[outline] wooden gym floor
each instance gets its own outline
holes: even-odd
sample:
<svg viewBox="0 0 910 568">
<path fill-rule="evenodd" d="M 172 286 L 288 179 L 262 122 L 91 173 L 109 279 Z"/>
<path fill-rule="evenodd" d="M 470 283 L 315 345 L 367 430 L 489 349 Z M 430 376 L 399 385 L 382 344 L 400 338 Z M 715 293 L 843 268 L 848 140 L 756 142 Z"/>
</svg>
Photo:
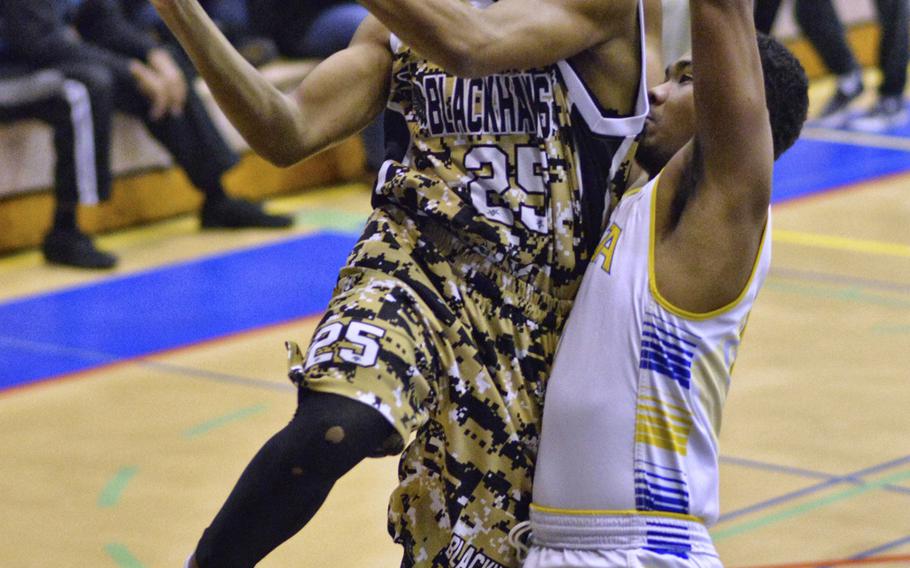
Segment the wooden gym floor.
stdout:
<svg viewBox="0 0 910 568">
<path fill-rule="evenodd" d="M 274 201 L 268 207 L 296 214 L 299 225 L 291 232 L 198 232 L 195 219 L 183 218 L 101 237 L 99 243 L 122 256 L 117 272 L 101 275 L 44 265 L 35 251 L 0 258 L 0 365 L 0 567 L 179 567 L 254 451 L 293 413 L 296 396 L 285 378 L 283 340 L 307 341 L 330 292 L 334 277 L 369 210 L 369 188 L 347 185 Z M 756 306 L 735 372 L 722 433 L 722 517 L 712 531 L 725 564 L 733 568 L 853 565 L 910 566 L 910 272 L 910 127 L 877 136 L 811 129 L 777 167 L 773 270 Z M 395 482 L 395 458 L 365 462 L 340 482 L 312 524 L 260 565 L 265 566 L 397 568 L 401 554 L 385 533 L 385 502 Z M 823 82 L 813 90 L 814 103 L 831 91 Z"/>
</svg>

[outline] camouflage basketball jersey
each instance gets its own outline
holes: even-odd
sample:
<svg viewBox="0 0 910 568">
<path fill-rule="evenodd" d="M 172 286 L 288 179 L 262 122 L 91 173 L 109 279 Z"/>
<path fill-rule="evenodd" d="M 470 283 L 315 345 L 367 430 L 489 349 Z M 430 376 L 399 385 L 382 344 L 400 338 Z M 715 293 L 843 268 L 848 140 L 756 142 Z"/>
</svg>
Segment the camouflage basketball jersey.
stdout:
<svg viewBox="0 0 910 568">
<path fill-rule="evenodd" d="M 637 135 L 648 111 L 643 71 L 633 118 L 611 117 L 599 107 L 569 63 L 469 79 L 455 77 L 393 38 L 394 63 L 386 130 L 390 158 L 381 169 L 374 195 L 374 212 L 340 276 L 333 298 L 306 354 L 292 344 L 292 373 L 304 388 L 350 397 L 374 407 L 394 425 L 401 440 L 415 434 L 400 459 L 398 487 L 390 499 L 389 528 L 395 540 L 404 546 L 403 568 L 516 568 L 519 561 L 509 542 L 510 530 L 528 515 L 545 385 L 562 326 L 586 266 L 600 236 L 612 186 L 624 186 Z M 393 443 L 376 453 L 397 453 Z"/>
<path fill-rule="evenodd" d="M 393 158 L 381 168 L 373 204 L 392 202 L 418 218 L 427 219 L 452 230 L 469 245 L 508 268 L 514 274 L 548 294 L 565 299 L 573 298 L 588 260 L 599 238 L 613 191 L 625 188 L 636 140 L 648 111 L 644 72 L 633 117 L 620 118 L 602 109 L 568 61 L 537 69 L 520 70 L 471 79 L 455 77 L 392 37 L 394 60 L 386 124 L 387 148 Z"/>
</svg>

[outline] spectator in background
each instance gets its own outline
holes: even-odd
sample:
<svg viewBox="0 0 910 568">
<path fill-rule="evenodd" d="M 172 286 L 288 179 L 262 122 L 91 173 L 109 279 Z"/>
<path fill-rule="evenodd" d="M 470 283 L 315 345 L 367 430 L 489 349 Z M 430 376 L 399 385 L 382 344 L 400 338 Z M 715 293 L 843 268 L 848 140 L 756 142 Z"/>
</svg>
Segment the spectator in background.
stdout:
<svg viewBox="0 0 910 568">
<path fill-rule="evenodd" d="M 879 46 L 879 62 L 883 75 L 877 102 L 864 114 L 850 118 L 849 106 L 864 90 L 862 71 L 847 41 L 844 28 L 830 0 L 795 0 L 795 13 L 797 22 L 818 53 L 829 70 L 837 75 L 837 91 L 824 107 L 815 124 L 832 128 L 846 126 L 857 130 L 876 132 L 899 126 L 906 122 L 908 115 L 904 105 L 903 95 L 907 80 L 908 46 L 908 0 L 876 0 L 875 3 L 881 28 L 881 38 Z M 782 0 L 756 0 L 755 19 L 757 30 L 769 34 Z"/>
<path fill-rule="evenodd" d="M 270 39 L 255 35 L 251 28 L 247 0 L 203 0 L 201 4 L 220 30 L 247 60 L 255 66 L 259 67 L 273 60 L 278 54 L 276 44 Z M 153 36 L 156 40 L 177 46 L 176 41 L 151 4 L 146 0 L 119 0 L 124 11 L 131 23 Z"/>
<path fill-rule="evenodd" d="M 184 72 L 169 53 L 127 22 L 115 0 L 1 0 L 0 14 L 3 49 L 0 61 L 28 70 L 43 68 L 58 70 L 70 85 L 80 86 L 88 96 L 90 108 L 83 111 L 91 125 L 94 157 L 94 174 L 82 180 L 94 184 L 94 192 L 101 201 L 109 196 L 111 187 L 110 154 L 111 118 L 116 109 L 143 119 L 151 134 L 166 147 L 196 187 L 204 193 L 205 199 L 200 215 L 203 228 L 290 227 L 291 218 L 266 214 L 257 205 L 227 196 L 221 181 L 221 176 L 237 163 L 237 159 L 217 130 L 202 103 L 187 85 Z M 114 258 L 106 258 L 76 226 L 76 212 L 69 202 L 59 202 L 54 224 L 43 243 L 45 258 L 51 262 L 87 268 L 110 268 Z M 71 182 L 58 176 L 56 184 L 64 187 Z"/>
<path fill-rule="evenodd" d="M 0 64 L 0 123 L 31 119 L 43 121 L 53 128 L 56 159 L 55 170 L 55 192 L 56 202 L 52 228 L 44 240 L 43 252 L 49 262 L 58 262 L 96 269 L 112 268 L 116 262 L 115 256 L 96 248 L 90 238 L 79 230 L 76 224 L 76 208 L 79 203 L 90 205 L 98 203 L 96 172 L 103 167 L 106 156 L 93 150 L 93 124 L 88 93 L 82 84 L 64 79 L 61 73 L 51 70 L 30 71 L 20 66 Z"/>
<path fill-rule="evenodd" d="M 276 43 L 280 54 L 290 58 L 313 58 L 324 59 L 348 46 L 361 22 L 368 15 L 368 11 L 358 3 L 348 0 L 246 0 L 249 8 L 250 24 L 254 34 L 270 38 Z M 377 120 L 363 130 L 361 134 L 366 153 L 367 167 L 372 171 L 377 171 L 385 159 L 385 153 L 382 114 Z"/>
</svg>

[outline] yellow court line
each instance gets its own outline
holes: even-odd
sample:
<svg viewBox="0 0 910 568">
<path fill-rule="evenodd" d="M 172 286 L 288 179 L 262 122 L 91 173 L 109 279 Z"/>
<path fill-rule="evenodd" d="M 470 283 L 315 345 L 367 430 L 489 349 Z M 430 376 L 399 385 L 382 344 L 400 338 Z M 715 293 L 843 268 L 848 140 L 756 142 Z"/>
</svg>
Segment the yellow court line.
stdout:
<svg viewBox="0 0 910 568">
<path fill-rule="evenodd" d="M 869 254 L 910 258 L 910 245 L 886 242 L 810 233 L 778 229 L 774 229 L 773 234 L 773 240 L 777 242 L 812 247 L 857 252 Z"/>
</svg>

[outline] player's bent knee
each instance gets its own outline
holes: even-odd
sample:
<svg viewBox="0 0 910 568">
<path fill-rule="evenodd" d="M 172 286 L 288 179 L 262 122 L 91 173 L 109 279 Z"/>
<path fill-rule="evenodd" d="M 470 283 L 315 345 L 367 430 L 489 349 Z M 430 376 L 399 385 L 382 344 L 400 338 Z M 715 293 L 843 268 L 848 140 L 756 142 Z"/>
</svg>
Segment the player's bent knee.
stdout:
<svg viewBox="0 0 910 568">
<path fill-rule="evenodd" d="M 296 414 L 289 427 L 299 434 L 299 439 L 306 442 L 303 448 L 299 448 L 299 458 L 310 467 L 323 469 L 325 473 L 340 475 L 364 458 L 379 455 L 385 455 L 391 440 L 400 440 L 400 436 L 380 412 L 363 403 L 339 395 L 309 391 L 302 389 Z"/>
</svg>

